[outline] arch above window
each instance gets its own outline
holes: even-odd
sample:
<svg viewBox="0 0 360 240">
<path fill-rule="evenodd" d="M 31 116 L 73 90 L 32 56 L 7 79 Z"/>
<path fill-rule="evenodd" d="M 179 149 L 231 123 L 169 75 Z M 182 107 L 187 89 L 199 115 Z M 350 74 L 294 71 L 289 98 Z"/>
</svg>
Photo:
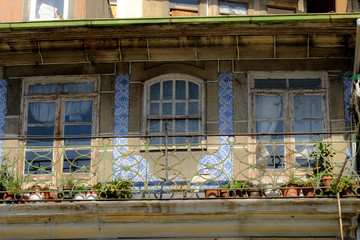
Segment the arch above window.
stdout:
<svg viewBox="0 0 360 240">
<path fill-rule="evenodd" d="M 149 80 L 145 83 L 144 93 L 144 114 L 143 129 L 147 136 L 158 136 L 151 139 L 153 144 L 165 144 L 165 135 L 168 135 L 168 144 L 184 144 L 186 140 L 186 136 L 199 135 L 203 133 L 204 125 L 204 94 L 203 81 L 192 76 L 184 74 L 165 74 Z M 199 136 L 193 136 L 191 141 L 196 145 L 200 142 Z"/>
</svg>

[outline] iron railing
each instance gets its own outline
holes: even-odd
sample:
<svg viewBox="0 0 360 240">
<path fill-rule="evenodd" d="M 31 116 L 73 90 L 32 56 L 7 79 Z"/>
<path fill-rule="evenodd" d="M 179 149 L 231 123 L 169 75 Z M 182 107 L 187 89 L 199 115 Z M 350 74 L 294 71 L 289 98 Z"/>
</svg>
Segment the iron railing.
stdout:
<svg viewBox="0 0 360 240">
<path fill-rule="evenodd" d="M 356 171 L 357 142 L 351 139 L 352 133 L 323 134 L 308 134 L 250 134 L 226 136 L 213 135 L 189 136 L 169 136 L 183 138 L 183 143 L 179 144 L 166 140 L 166 144 L 156 144 L 151 140 L 161 136 L 91 137 L 91 144 L 80 145 L 68 144 L 68 139 L 59 138 L 51 139 L 44 138 L 28 139 L 3 139 L 1 150 L 1 171 L 0 192 L 3 199 L 37 200 L 49 198 L 54 200 L 65 199 L 109 199 L 194 198 L 199 198 L 215 196 L 230 197 L 246 197 L 254 194 L 258 196 L 275 197 L 286 196 L 293 188 L 298 189 L 289 196 L 311 197 L 333 196 L 339 191 L 344 194 L 349 187 L 351 196 L 359 195 L 359 177 Z M 330 187 L 325 184 L 328 179 L 333 179 Z M 299 184 L 294 187 L 288 183 Z M 78 138 L 79 142 L 85 142 Z"/>
</svg>

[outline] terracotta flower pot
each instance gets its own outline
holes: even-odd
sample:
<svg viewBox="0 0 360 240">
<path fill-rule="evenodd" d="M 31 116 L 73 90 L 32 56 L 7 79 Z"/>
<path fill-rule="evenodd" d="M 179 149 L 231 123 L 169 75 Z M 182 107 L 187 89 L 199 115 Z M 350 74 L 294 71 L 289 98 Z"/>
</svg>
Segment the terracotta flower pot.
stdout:
<svg viewBox="0 0 360 240">
<path fill-rule="evenodd" d="M 219 197 L 220 195 L 220 190 L 216 189 L 206 189 L 204 190 L 205 196 L 205 197 L 210 198 Z"/>
<path fill-rule="evenodd" d="M 304 187 L 302 190 L 304 196 L 307 197 L 311 197 L 315 196 L 314 189 L 317 186 L 314 184 L 306 184 L 302 187 Z"/>
<path fill-rule="evenodd" d="M 249 197 L 252 198 L 258 198 L 263 196 L 263 191 L 261 189 L 255 188 L 251 188 L 249 191 Z"/>
<path fill-rule="evenodd" d="M 331 176 L 323 176 L 320 181 L 322 188 L 323 186 L 323 191 L 325 192 L 329 191 L 330 185 L 333 179 L 333 177 Z"/>
<path fill-rule="evenodd" d="M 287 184 L 280 186 L 285 189 L 281 189 L 282 193 L 284 197 L 298 197 L 300 192 L 299 186 L 296 184 Z"/>
</svg>

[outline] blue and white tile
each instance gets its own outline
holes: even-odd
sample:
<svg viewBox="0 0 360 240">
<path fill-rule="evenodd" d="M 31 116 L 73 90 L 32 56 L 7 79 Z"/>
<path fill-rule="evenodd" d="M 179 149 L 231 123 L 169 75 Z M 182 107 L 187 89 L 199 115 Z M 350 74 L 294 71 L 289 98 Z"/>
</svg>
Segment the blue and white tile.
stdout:
<svg viewBox="0 0 360 240">
<path fill-rule="evenodd" d="M 2 138 L 4 137 L 5 129 L 5 119 L 6 115 L 7 97 L 7 86 L 8 82 L 7 79 L 0 79 L 0 137 Z M 3 154 L 3 148 L 1 148 L 3 145 L 4 141 L 2 140 L 0 140 L 0 156 L 4 155 Z M 2 159 L 1 157 L 0 162 Z"/>
<path fill-rule="evenodd" d="M 345 71 L 343 74 L 343 79 L 344 97 L 345 116 L 345 120 L 348 122 L 352 121 L 351 120 L 350 111 L 349 112 L 350 107 L 350 103 L 352 94 L 352 82 L 350 79 L 352 76 L 353 75 L 351 71 Z"/>
</svg>

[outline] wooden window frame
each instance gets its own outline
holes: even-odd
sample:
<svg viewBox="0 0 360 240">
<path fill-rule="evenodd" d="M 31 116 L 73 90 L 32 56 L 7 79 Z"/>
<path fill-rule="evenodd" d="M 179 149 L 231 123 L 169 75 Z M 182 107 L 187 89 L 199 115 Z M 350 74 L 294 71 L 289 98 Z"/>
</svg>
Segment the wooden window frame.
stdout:
<svg viewBox="0 0 360 240">
<path fill-rule="evenodd" d="M 80 76 L 62 76 L 40 77 L 29 77 L 23 78 L 21 114 L 19 119 L 22 119 L 20 126 L 22 136 L 26 136 L 27 128 L 27 124 L 28 104 L 31 102 L 56 102 L 55 130 L 54 137 L 56 138 L 60 138 L 64 137 L 64 128 L 65 122 L 64 118 L 66 101 L 77 100 L 93 100 L 92 121 L 92 136 L 96 136 L 99 128 L 99 116 L 98 116 L 100 104 L 100 79 L 98 75 L 82 75 Z M 91 184 L 96 184 L 96 177 L 92 176 L 92 174 L 96 168 L 92 166 L 94 162 L 90 162 L 91 167 L 89 173 L 63 173 L 64 158 L 56 162 L 52 169 L 52 174 L 25 174 L 25 154 L 24 156 L 24 161 L 18 163 L 18 168 L 22 174 L 27 175 L 30 181 L 46 181 L 59 186 L 59 180 L 67 178 L 70 175 L 78 180 L 87 179 L 91 179 Z M 69 93 L 29 95 L 28 93 L 30 85 L 39 84 L 55 84 L 78 83 L 87 83 L 92 81 L 94 84 L 94 91 L 91 93 Z M 53 159 L 60 159 L 62 149 L 58 147 L 65 145 L 64 144 L 62 139 L 54 139 L 53 146 L 48 148 L 53 150 Z M 96 159 L 97 153 L 96 151 L 91 151 L 91 160 Z M 24 147 L 24 155 L 26 152 L 26 140 L 21 143 Z M 96 144 L 96 139 L 91 139 L 91 145 L 89 146 Z M 67 146 L 66 150 L 73 150 L 75 149 Z M 85 146 L 84 149 L 88 149 Z"/>
<path fill-rule="evenodd" d="M 219 11 L 219 15 L 234 15 L 243 16 L 248 15 L 249 3 L 245 2 L 240 2 L 229 0 L 219 0 L 219 6 L 218 4 Z M 230 14 L 221 12 L 220 8 L 221 2 L 226 3 L 232 3 L 237 4 L 246 5 L 246 13 L 245 15 L 235 14 Z"/>
<path fill-rule="evenodd" d="M 330 124 L 329 116 L 328 89 L 327 83 L 328 77 L 326 72 L 253 72 L 248 74 L 248 83 L 249 99 L 248 104 L 249 132 L 256 133 L 255 124 L 256 119 L 255 116 L 256 111 L 255 106 L 255 96 L 271 96 L 269 95 L 283 96 L 283 100 L 284 104 L 283 109 L 284 133 L 294 133 L 293 96 L 298 95 L 321 95 L 322 99 L 322 107 L 323 133 L 328 131 Z M 278 89 L 272 89 L 268 88 L 260 89 L 255 89 L 255 79 L 279 79 L 290 79 L 300 79 L 303 78 L 321 78 L 321 88 L 303 89 L 288 88 Z M 290 169 L 289 164 L 294 166 L 295 162 L 295 155 L 286 153 L 287 149 L 294 152 L 295 148 L 295 144 L 291 144 L 290 146 L 286 146 L 284 150 L 284 163 L 286 169 Z M 289 143 L 295 142 L 295 137 L 291 135 L 286 135 L 284 138 L 284 142 Z M 255 153 L 255 147 L 256 141 L 255 137 L 250 137 L 250 141 L 252 145 L 248 147 Z M 252 155 L 249 159 L 251 163 L 256 163 L 256 157 Z M 276 171 L 283 171 L 283 167 L 279 169 L 273 169 Z M 324 133 L 324 140 L 329 137 Z"/>
<path fill-rule="evenodd" d="M 143 117 L 144 121 L 142 121 L 142 126 L 143 132 L 147 136 L 151 136 L 149 130 L 150 126 L 149 125 L 149 121 L 153 119 L 157 119 L 161 120 L 168 119 L 199 119 L 200 123 L 199 124 L 199 132 L 188 132 L 187 130 L 182 134 L 187 135 L 195 134 L 193 135 L 201 135 L 204 133 L 205 121 L 205 115 L 204 111 L 205 107 L 205 97 L 204 82 L 200 79 L 189 75 L 176 73 L 170 74 L 165 74 L 151 79 L 145 82 L 143 92 L 144 90 L 143 107 Z M 182 80 L 188 82 L 193 82 L 199 86 L 199 99 L 198 97 L 199 105 L 199 113 L 196 117 L 186 116 L 182 116 L 177 118 L 174 113 L 170 116 L 163 116 L 160 111 L 158 117 L 150 117 L 150 110 L 149 106 L 150 102 L 149 96 L 150 92 L 150 86 L 158 82 L 170 81 L 169 80 L 175 81 L 178 80 Z M 176 101 L 173 96 L 171 101 L 173 104 L 177 102 Z M 186 103 L 192 100 L 188 99 L 184 99 Z M 160 94 L 163 92 L 160 86 Z M 201 142 L 201 137 L 199 140 L 199 145 Z M 188 92 L 188 88 L 185 88 L 187 92 Z M 163 101 L 159 100 L 158 102 L 160 103 Z M 175 86 L 172 87 L 175 89 Z M 188 96 L 188 94 L 185 95 Z"/>
</svg>

